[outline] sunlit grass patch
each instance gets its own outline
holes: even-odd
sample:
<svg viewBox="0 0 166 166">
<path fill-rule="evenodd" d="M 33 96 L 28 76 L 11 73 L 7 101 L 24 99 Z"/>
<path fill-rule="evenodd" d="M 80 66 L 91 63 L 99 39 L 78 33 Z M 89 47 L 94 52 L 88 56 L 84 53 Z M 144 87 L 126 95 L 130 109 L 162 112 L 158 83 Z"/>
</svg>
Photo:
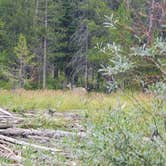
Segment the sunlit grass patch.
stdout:
<svg viewBox="0 0 166 166">
<path fill-rule="evenodd" d="M 108 95 L 109 94 L 97 93 L 90 93 L 85 95 L 85 94 L 82 95 L 73 93 L 69 91 L 62 91 L 46 90 L 28 91 L 24 90 L 6 91 L 1 90 L 0 93 L 0 103 L 1 107 L 6 107 L 16 111 L 27 110 L 37 110 L 35 109 L 45 110 L 51 108 L 55 109 L 59 111 L 64 111 L 68 110 L 81 109 L 92 110 L 90 111 L 96 110 L 107 109 L 111 107 L 116 106 L 119 101 L 123 103 L 124 102 L 129 108 L 132 102 L 129 98 L 133 99 L 132 98 L 129 93 L 123 93 L 119 92 Z M 151 101 L 152 97 L 153 96 L 143 94 L 141 93 L 135 93 L 134 95 L 137 99 L 138 100 L 145 103 L 145 104 Z"/>
</svg>

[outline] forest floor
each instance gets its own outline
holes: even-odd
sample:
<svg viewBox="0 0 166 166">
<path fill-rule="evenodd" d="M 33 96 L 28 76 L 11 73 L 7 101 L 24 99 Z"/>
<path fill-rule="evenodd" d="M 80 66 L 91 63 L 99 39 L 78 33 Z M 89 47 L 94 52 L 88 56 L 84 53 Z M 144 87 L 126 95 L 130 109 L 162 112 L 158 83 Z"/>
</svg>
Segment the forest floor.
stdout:
<svg viewBox="0 0 166 166">
<path fill-rule="evenodd" d="M 42 90 L 32 91 L 19 90 L 15 91 L 0 90 L 0 107 L 10 112 L 15 117 L 19 119 L 12 127 L 4 129 L 0 129 L 0 134 L 18 141 L 25 143 L 31 143 L 28 146 L 15 143 L 11 144 L 7 144 L 7 147 L 13 150 L 13 153 L 20 157 L 20 161 L 12 161 L 10 156 L 0 157 L 0 165 L 4 166 L 10 165 L 41 166 L 48 165 L 52 166 L 67 165 L 71 166 L 82 165 L 79 159 L 77 159 L 72 151 L 74 145 L 71 143 L 71 139 L 76 139 L 78 144 L 82 140 L 88 131 L 86 124 L 89 121 L 95 124 L 99 123 L 104 115 L 106 110 L 112 110 L 119 106 L 129 112 L 133 110 L 133 100 L 136 101 L 148 107 L 154 98 L 153 95 L 136 92 L 135 93 L 129 92 L 124 93 L 120 92 L 114 93 L 109 95 L 100 93 L 94 93 L 84 94 L 65 91 Z M 40 146 L 51 149 L 43 149 L 43 150 L 31 146 L 31 144 Z M 49 132 L 57 132 L 52 135 L 50 137 Z M 36 132 L 41 132 L 41 134 L 33 134 Z M 48 134 L 42 134 L 48 132 Z"/>
</svg>

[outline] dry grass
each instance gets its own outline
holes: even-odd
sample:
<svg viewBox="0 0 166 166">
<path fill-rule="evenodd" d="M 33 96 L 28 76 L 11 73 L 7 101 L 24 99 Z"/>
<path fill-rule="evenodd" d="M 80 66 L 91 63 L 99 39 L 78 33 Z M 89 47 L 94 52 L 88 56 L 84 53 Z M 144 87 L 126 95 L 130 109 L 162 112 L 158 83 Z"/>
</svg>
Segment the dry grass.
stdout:
<svg viewBox="0 0 166 166">
<path fill-rule="evenodd" d="M 82 109 L 83 110 L 103 110 L 112 107 L 116 106 L 119 102 L 124 103 L 129 107 L 131 103 L 130 99 L 131 95 L 128 93 L 122 94 L 124 93 L 119 92 L 115 93 L 109 95 L 101 93 L 97 93 L 79 94 L 71 91 L 51 90 L 42 90 L 30 91 L 32 90 L 27 91 L 22 89 L 21 90 L 9 91 L 5 90 L 1 90 L 0 93 L 0 106 L 3 107 L 11 109 L 16 111 L 27 110 L 45 110 L 50 108 L 59 111 L 78 110 Z M 144 101 L 142 102 L 146 103 L 150 102 L 153 97 L 151 96 L 153 95 L 146 95 L 142 93 L 134 93 L 134 96 L 140 101 Z"/>
</svg>

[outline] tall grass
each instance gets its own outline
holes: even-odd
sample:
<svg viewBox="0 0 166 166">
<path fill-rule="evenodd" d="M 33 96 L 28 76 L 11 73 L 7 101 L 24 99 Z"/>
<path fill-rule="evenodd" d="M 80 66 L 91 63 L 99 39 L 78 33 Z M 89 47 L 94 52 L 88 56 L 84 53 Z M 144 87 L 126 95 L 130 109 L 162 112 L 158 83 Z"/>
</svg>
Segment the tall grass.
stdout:
<svg viewBox="0 0 166 166">
<path fill-rule="evenodd" d="M 76 110 L 92 110 L 90 111 L 97 110 L 103 110 L 113 106 L 117 103 L 118 98 L 119 98 L 128 105 L 131 103 L 124 94 L 119 92 L 115 94 L 108 95 L 100 93 L 91 93 L 84 95 L 86 94 L 78 94 L 70 91 L 66 91 L 42 90 L 33 91 L 19 90 L 11 91 L 1 90 L 0 93 L 0 106 L 2 107 L 6 107 L 13 110 L 17 111 L 26 110 L 34 110 L 38 109 L 43 110 L 50 108 L 55 109 L 59 111 Z M 137 94 L 138 99 L 147 102 L 151 100 L 151 96 L 149 96 L 142 94 Z"/>
</svg>

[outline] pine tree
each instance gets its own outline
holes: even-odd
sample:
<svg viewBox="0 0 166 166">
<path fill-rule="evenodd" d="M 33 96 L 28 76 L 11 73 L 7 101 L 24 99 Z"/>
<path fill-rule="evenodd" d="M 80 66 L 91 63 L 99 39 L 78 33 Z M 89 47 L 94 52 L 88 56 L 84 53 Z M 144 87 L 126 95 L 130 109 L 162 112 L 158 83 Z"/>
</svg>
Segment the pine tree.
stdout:
<svg viewBox="0 0 166 166">
<path fill-rule="evenodd" d="M 33 57 L 34 56 L 30 55 L 30 53 L 28 49 L 27 44 L 26 37 L 22 34 L 20 34 L 19 37 L 19 39 L 16 47 L 14 47 L 14 53 L 15 53 L 17 58 L 19 62 L 19 87 L 22 88 L 24 87 L 25 70 L 25 65 L 28 64 Z"/>
</svg>

